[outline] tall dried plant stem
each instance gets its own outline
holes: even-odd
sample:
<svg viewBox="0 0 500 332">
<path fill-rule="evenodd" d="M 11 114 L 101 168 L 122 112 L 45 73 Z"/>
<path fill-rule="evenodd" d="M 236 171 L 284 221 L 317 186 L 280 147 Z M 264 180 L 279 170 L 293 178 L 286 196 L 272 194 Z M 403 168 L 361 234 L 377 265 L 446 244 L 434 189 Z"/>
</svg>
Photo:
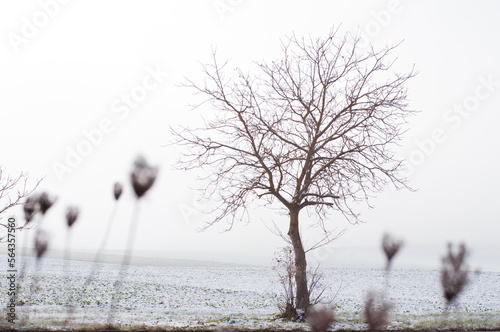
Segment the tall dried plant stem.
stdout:
<svg viewBox="0 0 500 332">
<path fill-rule="evenodd" d="M 29 322 L 30 313 L 32 296 L 33 293 L 36 293 L 39 281 L 40 274 L 41 270 L 41 262 L 42 258 L 40 257 L 41 258 L 36 258 L 35 269 L 34 279 L 32 284 L 30 288 L 30 292 L 28 295 L 27 302 L 26 300 L 27 309 L 25 315 L 21 321 L 19 326 L 24 326 L 28 322 Z"/>
<path fill-rule="evenodd" d="M 390 283 L 390 268 L 386 268 L 384 275 L 385 287 L 387 293 L 389 291 Z"/>
<path fill-rule="evenodd" d="M 18 303 L 20 295 L 20 292 L 22 288 L 22 284 L 23 284 L 27 269 L 27 259 L 28 261 L 27 252 L 27 248 L 26 244 L 25 244 L 22 249 L 21 255 L 22 259 L 21 269 L 19 275 L 16 287 L 16 291 L 15 293 L 17 306 L 21 303 Z M 27 316 L 26 318 L 22 317 L 24 318 L 20 321 L 20 326 L 22 326 L 25 324 L 25 320 L 27 320 Z M 28 299 L 26 299 L 25 304 L 28 304 Z M 26 315 L 30 314 L 27 311 Z"/>
<path fill-rule="evenodd" d="M 458 298 L 460 294 L 469 281 L 468 274 L 469 270 L 465 260 L 468 254 L 468 251 L 464 243 L 460 244 L 457 253 L 454 252 L 452 244 L 448 243 L 448 251 L 447 255 L 443 257 L 442 261 L 441 276 L 441 282 L 446 302 L 444 314 L 444 323 L 446 323 L 446 319 L 448 318 L 450 309 L 457 304 Z"/>
<path fill-rule="evenodd" d="M 115 201 L 110 217 L 107 224 L 105 232 L 98 249 L 95 256 L 94 261 L 94 267 L 98 261 L 101 255 L 104 251 L 107 241 L 111 232 L 112 225 L 117 209 L 118 205 L 118 201 Z"/>
<path fill-rule="evenodd" d="M 93 280 L 98 271 L 99 267 L 99 262 L 100 258 L 104 251 L 111 232 L 113 222 L 115 218 L 116 212 L 118 208 L 118 200 L 115 200 L 115 202 L 106 226 L 105 232 L 102 239 L 94 258 L 91 270 L 89 274 L 86 278 L 81 292 L 80 291 L 76 301 L 77 305 L 81 300 L 86 291 L 86 290 Z M 70 306 L 67 320 L 63 324 L 63 328 L 68 325 L 74 312 L 75 308 Z"/>
<path fill-rule="evenodd" d="M 140 203 L 139 197 L 135 202 L 134 207 L 132 218 L 128 234 L 128 240 L 127 238 L 126 248 L 121 265 L 118 277 L 115 283 L 115 291 L 112 298 L 111 305 L 110 309 L 108 313 L 108 326 L 111 326 L 114 318 L 113 314 L 113 310 L 116 305 L 118 301 L 118 297 L 121 291 L 122 284 L 125 279 L 127 270 L 131 261 L 133 251 L 133 247 L 135 240 L 136 231 L 139 217 Z"/>
<path fill-rule="evenodd" d="M 71 254 L 70 252 L 71 248 L 72 229 L 71 227 L 67 229 L 67 233 L 65 241 L 64 260 L 64 277 L 65 283 L 68 288 L 70 279 L 69 277 L 69 273 Z M 70 300 L 70 294 L 68 293 L 66 297 L 66 301 L 65 305 L 67 309 L 67 313 L 68 317 L 67 320 L 70 320 L 73 310 L 73 304 Z M 70 289 L 67 290 L 70 291 Z"/>
<path fill-rule="evenodd" d="M 21 256 L 22 258 L 21 262 L 22 262 L 18 280 L 16 288 L 16 295 L 14 296 L 18 297 L 21 289 L 21 286 L 25 276 L 27 267 L 27 247 L 25 244 L 22 248 Z M 32 221 L 35 222 L 36 220 Z M 17 297 L 16 300 L 17 302 Z"/>
<path fill-rule="evenodd" d="M 442 317 L 441 326 L 446 327 L 450 325 L 449 323 L 453 322 L 453 318 L 460 326 L 461 317 L 460 313 L 457 309 L 458 304 L 458 300 L 455 300 L 451 302 L 446 301 Z"/>
<path fill-rule="evenodd" d="M 442 316 L 441 317 L 440 327 L 446 327 L 449 319 L 451 306 L 449 302 L 446 302 L 445 305 Z"/>
<path fill-rule="evenodd" d="M 22 259 L 22 263 L 20 272 L 17 285 L 16 286 L 16 300 L 18 299 L 27 270 L 28 269 L 27 264 L 28 257 L 27 254 L 27 246 L 25 245 L 22 250 L 21 256 L 23 257 Z M 33 221 L 32 222 L 38 229 L 42 224 L 42 220 L 43 222 L 44 215 L 42 214 L 38 219 L 38 224 L 34 223 L 37 222 L 37 217 L 35 216 Z M 28 322 L 29 316 L 29 309 L 28 311 L 27 309 L 26 314 L 22 321 L 21 319 L 20 326 L 24 325 L 27 320 Z M 31 296 L 28 292 L 29 297 L 26 300 L 26 305 L 31 305 L 28 303 L 31 298 Z M 37 262 L 36 266 L 38 267 L 38 259 Z"/>
<path fill-rule="evenodd" d="M 385 271 L 384 273 L 385 291 L 389 298 L 390 298 L 390 289 L 392 277 L 392 270 L 390 265 Z"/>
<path fill-rule="evenodd" d="M 94 258 L 93 263 L 92 269 L 84 285 L 84 291 L 92 281 L 98 269 L 98 265 L 100 258 L 104 251 L 111 232 L 113 222 L 115 218 L 116 213 L 118 206 L 118 201 L 115 201 L 113 208 L 106 226 L 106 229 L 98 249 Z"/>
</svg>

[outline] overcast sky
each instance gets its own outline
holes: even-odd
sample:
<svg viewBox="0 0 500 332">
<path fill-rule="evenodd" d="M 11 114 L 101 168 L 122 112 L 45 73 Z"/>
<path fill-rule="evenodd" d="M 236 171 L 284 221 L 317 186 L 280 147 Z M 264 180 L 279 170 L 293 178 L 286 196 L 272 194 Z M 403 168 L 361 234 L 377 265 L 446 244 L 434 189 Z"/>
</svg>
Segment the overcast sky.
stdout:
<svg viewBox="0 0 500 332">
<path fill-rule="evenodd" d="M 374 209 L 358 206 L 365 224 L 351 226 L 339 216 L 331 217 L 330 225 L 348 229 L 343 236 L 311 258 L 326 264 L 361 262 L 382 262 L 380 251 L 362 249 L 377 247 L 385 231 L 405 240 L 406 250 L 395 264 L 437 266 L 448 241 L 465 241 L 474 252 L 474 266 L 486 269 L 500 269 L 499 155 L 500 91 L 500 46 L 498 40 L 500 3 L 493 1 L 271 1 L 251 0 L 159 1 L 97 1 L 28 0 L 0 2 L 0 163 L 11 176 L 27 170 L 32 178 L 45 177 L 39 188 L 57 196 L 57 203 L 47 215 L 44 226 L 51 234 L 51 247 L 63 249 L 65 232 L 64 213 L 68 205 L 78 205 L 82 214 L 74 228 L 73 245 L 74 250 L 93 250 L 99 242 L 113 205 L 112 186 L 116 180 L 126 184 L 108 248 L 119 251 L 124 245 L 134 200 L 128 179 L 133 160 L 139 152 L 160 169 L 158 180 L 142 202 L 135 249 L 139 251 L 155 251 L 164 257 L 269 263 L 275 250 L 285 243 L 265 228 L 274 222 L 286 231 L 288 217 L 262 208 L 256 211 L 250 225 L 237 224 L 231 232 L 222 232 L 227 225 L 221 224 L 201 233 L 196 230 L 203 225 L 202 207 L 196 201 L 196 174 L 176 171 L 171 168 L 180 151 L 167 145 L 170 138 L 167 127 L 196 121 L 189 107 L 193 91 L 178 86 L 185 78 L 200 79 L 200 62 L 209 62 L 212 48 L 216 47 L 221 60 L 230 58 L 234 65 L 245 67 L 253 60 L 280 58 L 280 39 L 289 34 L 323 36 L 333 27 L 340 27 L 341 32 L 358 32 L 377 47 L 403 42 L 393 54 L 399 58 L 395 67 L 405 72 L 414 65 L 419 74 L 408 85 L 411 108 L 421 111 L 410 119 L 409 129 L 397 153 L 408 162 L 410 184 L 417 192 L 396 191 L 389 187 L 373 201 Z M 317 239 L 317 234 L 304 223 L 303 238 L 309 245 Z M 21 219 L 22 213 L 19 209 L 13 212 Z"/>
</svg>

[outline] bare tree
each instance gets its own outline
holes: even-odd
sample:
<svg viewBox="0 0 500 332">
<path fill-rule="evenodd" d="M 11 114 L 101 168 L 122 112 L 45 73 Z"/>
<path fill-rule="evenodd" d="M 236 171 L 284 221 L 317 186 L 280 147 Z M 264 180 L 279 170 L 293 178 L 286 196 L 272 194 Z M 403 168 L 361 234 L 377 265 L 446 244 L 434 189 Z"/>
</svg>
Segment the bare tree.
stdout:
<svg viewBox="0 0 500 332">
<path fill-rule="evenodd" d="M 186 148 L 176 166 L 184 170 L 201 168 L 206 173 L 204 198 L 218 203 L 209 226 L 226 218 L 232 227 L 235 220 L 248 219 L 248 208 L 253 200 L 269 207 L 276 202 L 289 216 L 288 235 L 293 246 L 297 271 L 295 279 L 297 308 L 307 309 L 310 304 L 306 273 L 306 257 L 299 228 L 299 213 L 306 208 L 316 215 L 318 225 L 324 226 L 329 211 L 339 211 L 352 223 L 359 222 L 359 215 L 353 208 L 356 202 L 367 202 L 372 194 L 381 191 L 387 183 L 393 183 L 396 188 L 408 188 L 403 177 L 398 174 L 402 165 L 390 148 L 401 138 L 409 113 L 405 83 L 416 74 L 412 70 L 404 75 L 392 71 L 393 61 L 388 59 L 395 46 L 377 50 L 359 51 L 359 39 L 348 34 L 339 38 L 335 29 L 325 38 L 299 38 L 294 35 L 282 41 L 283 57 L 277 61 L 256 63 L 256 74 L 244 73 L 238 69 L 227 75 L 228 61 L 221 65 L 213 53 L 213 63 L 203 65 L 204 80 L 198 84 L 190 80 L 185 84 L 204 98 L 196 108 L 208 102 L 214 108 L 214 114 L 205 118 L 205 124 L 198 128 L 183 127 L 171 130 L 176 138 L 173 143 Z"/>
<path fill-rule="evenodd" d="M 32 187 L 28 186 L 28 181 L 29 177 L 27 173 L 22 172 L 16 177 L 9 176 L 1 166 L 0 168 L 0 225 L 7 229 L 8 227 L 7 223 L 2 222 L 2 215 L 16 206 L 23 204 L 23 200 L 29 196 L 37 187 L 41 180 L 37 180 L 35 184 Z M 4 240 L 5 235 L 0 234 L 0 241 Z M 22 225 L 17 227 L 17 229 L 22 229 L 27 225 Z"/>
</svg>

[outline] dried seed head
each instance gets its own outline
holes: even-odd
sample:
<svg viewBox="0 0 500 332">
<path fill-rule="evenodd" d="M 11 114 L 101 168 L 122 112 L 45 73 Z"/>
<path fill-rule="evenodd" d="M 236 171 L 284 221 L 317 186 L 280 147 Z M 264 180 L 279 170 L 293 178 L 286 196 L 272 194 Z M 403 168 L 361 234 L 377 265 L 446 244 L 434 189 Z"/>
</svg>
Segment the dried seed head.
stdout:
<svg viewBox="0 0 500 332">
<path fill-rule="evenodd" d="M 465 259 L 468 253 L 466 247 L 464 243 L 460 243 L 457 254 L 453 252 L 453 247 L 451 243 L 448 243 L 448 254 L 447 256 L 443 258 L 450 267 L 454 270 L 460 270 L 464 265 L 465 267 Z"/>
<path fill-rule="evenodd" d="M 465 244 L 461 243 L 457 253 L 454 253 L 451 242 L 448 245 L 448 254 L 442 259 L 441 280 L 443 290 L 443 294 L 448 304 L 451 304 L 458 296 L 462 291 L 468 282 L 468 268 L 465 263 L 465 259 L 468 253 Z"/>
<path fill-rule="evenodd" d="M 40 208 L 39 199 L 38 195 L 33 195 L 29 197 L 28 197 L 25 202 L 23 207 L 26 223 L 30 223 L 33 219 L 38 211 L 40 211 Z"/>
<path fill-rule="evenodd" d="M 397 240 L 393 238 L 388 234 L 387 233 L 383 235 L 382 243 L 382 247 L 387 259 L 387 264 L 386 268 L 389 269 L 391 264 L 392 260 L 397 253 L 403 245 L 403 241 L 401 240 Z"/>
<path fill-rule="evenodd" d="M 392 309 L 393 305 L 385 299 L 385 294 L 373 291 L 368 291 L 367 298 L 365 303 L 364 314 L 365 320 L 368 325 L 369 330 L 373 331 L 383 329 L 388 325 L 389 321 L 389 311 Z"/>
<path fill-rule="evenodd" d="M 134 164 L 134 168 L 131 174 L 131 179 L 134 191 L 137 197 L 140 198 L 151 188 L 154 183 L 156 179 L 158 168 L 149 166 L 143 156 L 138 156 Z"/>
<path fill-rule="evenodd" d="M 56 199 L 52 197 L 48 197 L 50 196 L 45 192 L 43 192 L 39 197 L 38 201 L 40 205 L 40 209 L 43 215 L 44 214 L 45 214 L 49 208 L 53 205 Z"/>
<path fill-rule="evenodd" d="M 120 197 L 122 193 L 123 189 L 123 188 L 122 184 L 117 182 L 117 183 L 114 184 L 114 194 L 115 200 L 119 200 Z"/>
<path fill-rule="evenodd" d="M 77 207 L 71 206 L 69 207 L 68 208 L 66 214 L 66 219 L 68 227 L 70 227 L 74 224 L 77 219 L 79 214 L 79 210 Z"/>
<path fill-rule="evenodd" d="M 333 310 L 325 307 L 318 308 L 314 308 L 310 310 L 308 315 L 307 320 L 313 332 L 326 332 L 330 326 L 333 322 L 335 318 Z"/>
<path fill-rule="evenodd" d="M 149 165 L 144 157 L 145 156 L 139 155 L 136 158 L 135 162 L 134 160 L 134 166 L 140 168 L 145 168 L 149 167 Z"/>
<path fill-rule="evenodd" d="M 40 259 L 45 253 L 48 247 L 49 242 L 49 238 L 47 233 L 46 232 L 42 230 L 38 230 L 38 231 L 35 237 L 35 250 L 37 258 Z"/>
</svg>

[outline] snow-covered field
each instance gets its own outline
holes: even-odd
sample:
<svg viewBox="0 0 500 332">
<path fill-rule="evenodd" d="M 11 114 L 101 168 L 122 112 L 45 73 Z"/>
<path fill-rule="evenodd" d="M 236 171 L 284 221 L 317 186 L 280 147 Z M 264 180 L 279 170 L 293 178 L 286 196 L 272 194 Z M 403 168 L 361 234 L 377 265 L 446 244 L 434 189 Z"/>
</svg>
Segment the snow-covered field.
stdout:
<svg viewBox="0 0 500 332">
<path fill-rule="evenodd" d="M 281 290 L 271 267 L 203 266 L 128 266 L 126 278 L 121 282 L 117 305 L 111 316 L 109 310 L 114 292 L 114 283 L 119 274 L 120 266 L 116 264 L 99 264 L 98 272 L 87 289 L 82 289 L 93 263 L 82 261 L 70 261 L 66 264 L 62 259 L 47 258 L 42 260 L 38 270 L 33 264 L 28 265 L 27 274 L 22 284 L 19 299 L 25 304 L 16 306 L 16 327 L 26 326 L 57 329 L 64 326 L 77 328 L 102 327 L 110 320 L 117 326 L 176 328 L 183 327 L 203 329 L 226 325 L 238 329 L 245 328 L 254 329 L 271 328 L 276 329 L 295 328 L 306 329 L 307 325 L 276 320 L 277 309 L 275 297 Z M 394 304 L 391 328 L 409 328 L 424 329 L 448 326 L 468 328 L 500 328 L 500 272 L 483 272 L 479 274 L 471 274 L 471 280 L 453 312 L 448 315 L 445 324 L 443 312 L 445 305 L 441 292 L 438 271 L 420 270 L 393 270 L 388 283 L 388 297 Z M 328 287 L 325 296 L 336 310 L 335 329 L 365 329 L 362 316 L 364 300 L 368 290 L 381 288 L 385 286 L 384 270 L 371 269 L 341 268 L 323 270 Z M 4 281 L 0 291 L 1 298 L 7 300 L 7 286 Z M 68 319 L 67 303 L 74 305 L 75 310 Z M 2 326 L 11 326 L 3 321 Z M 1 279 L 6 280 L 4 272 Z"/>
</svg>

